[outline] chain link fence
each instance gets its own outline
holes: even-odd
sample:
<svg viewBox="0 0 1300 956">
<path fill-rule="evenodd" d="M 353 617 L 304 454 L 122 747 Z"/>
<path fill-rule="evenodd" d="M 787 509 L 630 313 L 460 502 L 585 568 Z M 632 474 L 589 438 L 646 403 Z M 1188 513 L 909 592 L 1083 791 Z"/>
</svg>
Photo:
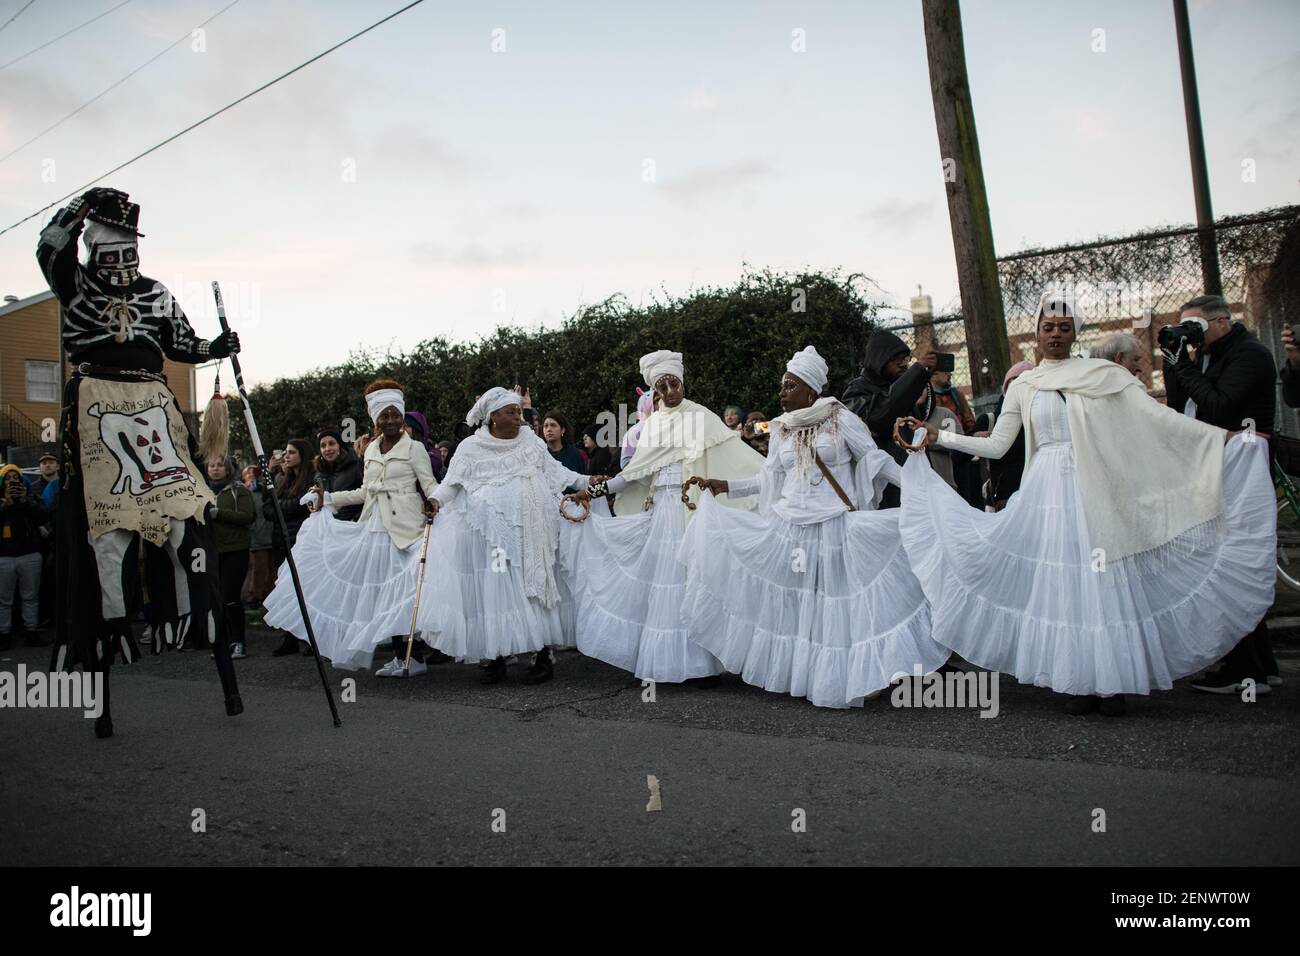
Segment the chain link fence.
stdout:
<svg viewBox="0 0 1300 956">
<path fill-rule="evenodd" d="M 998 258 L 998 269 L 1012 362 L 1034 359 L 1035 314 L 1043 293 L 1072 297 L 1084 320 L 1077 342 L 1080 354 L 1096 347 L 1106 335 L 1120 330 L 1134 334 L 1142 345 L 1142 379 L 1155 396 L 1164 394 L 1156 336 L 1161 326 L 1178 322 L 1180 305 L 1202 292 L 1199 237 L 1194 225 L 1074 245 L 1026 251 Z M 1221 218 L 1215 226 L 1224 293 L 1235 313 L 1272 350 L 1279 368 L 1284 360 L 1280 340 L 1282 325 L 1300 323 L 1300 206 L 1289 206 L 1247 215 Z M 928 347 L 955 353 L 953 380 L 969 397 L 971 376 L 961 315 L 918 317 L 890 328 L 916 350 Z M 1277 431 L 1300 436 L 1300 417 L 1282 405 L 1279 392 Z"/>
</svg>

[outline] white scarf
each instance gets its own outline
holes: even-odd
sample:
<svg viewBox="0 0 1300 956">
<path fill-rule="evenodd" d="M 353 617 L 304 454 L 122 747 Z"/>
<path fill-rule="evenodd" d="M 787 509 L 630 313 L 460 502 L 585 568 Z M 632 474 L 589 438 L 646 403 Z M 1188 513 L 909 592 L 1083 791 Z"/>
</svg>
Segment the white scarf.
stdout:
<svg viewBox="0 0 1300 956">
<path fill-rule="evenodd" d="M 383 388 L 365 395 L 368 412 L 374 422 L 378 417 L 387 407 L 395 407 L 400 415 L 405 416 L 403 392 L 397 389 Z"/>
<path fill-rule="evenodd" d="M 708 478 L 735 479 L 751 477 L 762 468 L 763 457 L 743 442 L 739 433 L 729 430 L 715 412 L 684 398 L 674 409 L 663 405 L 644 421 L 635 452 L 621 474 L 630 486 L 619 492 L 615 502 L 615 513 L 621 515 L 640 511 L 654 475 L 669 464 L 682 463 L 684 480 L 692 476 Z M 753 502 L 742 503 L 737 506 L 752 510 Z"/>
<path fill-rule="evenodd" d="M 1112 361 L 1087 358 L 1046 361 L 1019 376 L 1009 387 L 1008 398 L 1019 389 L 1024 395 L 1019 400 L 1026 437 L 1026 471 L 1035 446 L 1031 410 L 1033 397 L 1041 390 L 1059 391 L 1067 396 L 1066 406 L 1080 494 L 1093 547 L 1103 549 L 1107 562 L 1159 548 L 1181 534 L 1217 518 L 1223 511 L 1222 481 L 1224 430 L 1190 419 L 1150 398 L 1139 379 Z"/>
<path fill-rule="evenodd" d="M 772 420 L 771 425 L 777 428 L 782 439 L 790 435 L 794 446 L 795 458 L 799 474 L 803 476 L 809 475 L 813 462 L 812 454 L 818 434 L 822 432 L 824 423 L 830 422 L 825 431 L 833 440 L 838 434 L 838 409 L 844 407 L 839 399 L 828 396 L 816 400 L 813 405 L 785 413 Z"/>
<path fill-rule="evenodd" d="M 559 539 L 558 493 L 563 490 L 569 479 L 541 439 L 524 426 L 515 438 L 503 439 L 492 436 L 485 425 L 458 445 L 443 483 L 460 487 L 464 493 L 455 500 L 464 502 L 464 515 L 469 526 L 484 536 L 490 546 L 502 548 L 510 562 L 522 568 L 526 596 L 540 600 L 548 608 L 560 600 L 554 573 L 555 557 Z"/>
</svg>

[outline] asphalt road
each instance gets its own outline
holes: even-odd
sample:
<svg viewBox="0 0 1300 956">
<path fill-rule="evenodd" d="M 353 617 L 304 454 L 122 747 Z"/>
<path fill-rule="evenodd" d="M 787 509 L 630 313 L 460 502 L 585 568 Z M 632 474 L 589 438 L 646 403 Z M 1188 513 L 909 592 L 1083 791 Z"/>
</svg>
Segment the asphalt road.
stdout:
<svg viewBox="0 0 1300 956">
<path fill-rule="evenodd" d="M 336 694 L 344 677 L 356 677 L 356 702 L 340 704 L 344 726 L 334 729 L 311 660 L 270 657 L 273 638 L 258 635 L 239 671 L 246 713 L 227 719 L 208 653 L 168 654 L 114 670 L 115 738 L 101 742 L 78 711 L 0 709 L 0 864 L 1119 864 L 1300 864 L 1300 829 L 1292 825 L 1300 766 L 1300 643 L 1279 646 L 1286 686 L 1252 704 L 1199 694 L 1187 687 L 1130 701 L 1126 718 L 1066 717 L 1059 697 L 1002 679 L 999 717 L 981 719 L 975 710 L 896 710 L 885 697 L 859 710 L 833 712 L 748 687 L 733 677 L 711 690 L 660 685 L 651 704 L 624 673 L 571 652 L 560 655 L 555 681 L 539 687 L 522 686 L 517 665 L 504 685 L 480 688 L 477 668 L 447 663 L 405 683 L 331 671 Z M 0 669 L 44 666 L 46 651 L 19 647 L 0 656 Z M 648 812 L 648 774 L 658 778 L 662 810 Z M 803 810 L 806 832 L 794 832 L 795 810 Z M 1105 832 L 1093 832 L 1098 808 L 1105 812 Z M 194 832 L 195 811 L 202 809 L 206 831 Z"/>
</svg>

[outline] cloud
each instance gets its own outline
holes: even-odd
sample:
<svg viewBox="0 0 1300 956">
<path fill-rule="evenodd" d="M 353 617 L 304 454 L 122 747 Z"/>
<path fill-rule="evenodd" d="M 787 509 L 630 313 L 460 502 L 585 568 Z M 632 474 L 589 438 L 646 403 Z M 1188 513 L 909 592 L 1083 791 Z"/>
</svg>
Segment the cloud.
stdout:
<svg viewBox="0 0 1300 956">
<path fill-rule="evenodd" d="M 693 112 L 712 112 L 717 110 L 720 104 L 719 99 L 702 86 L 690 91 L 684 102 L 687 109 Z"/>
<path fill-rule="evenodd" d="M 932 202 L 927 200 L 908 201 L 899 199 L 891 199 L 878 204 L 859 214 L 857 218 L 868 223 L 875 228 L 901 235 L 911 230 L 918 222 L 930 218 L 933 206 Z"/>
<path fill-rule="evenodd" d="M 523 266 L 537 259 L 539 251 L 538 246 L 514 243 L 491 247 L 481 242 L 473 241 L 456 244 L 433 241 L 422 241 L 410 245 L 410 259 L 418 265 L 448 266 L 472 269 L 506 268 Z"/>
<path fill-rule="evenodd" d="M 690 206 L 701 200 L 736 190 L 764 177 L 771 175 L 772 171 L 766 162 L 759 160 L 746 160 L 740 162 L 700 168 L 681 176 L 665 180 L 658 187 L 671 200 L 683 206 Z"/>
</svg>

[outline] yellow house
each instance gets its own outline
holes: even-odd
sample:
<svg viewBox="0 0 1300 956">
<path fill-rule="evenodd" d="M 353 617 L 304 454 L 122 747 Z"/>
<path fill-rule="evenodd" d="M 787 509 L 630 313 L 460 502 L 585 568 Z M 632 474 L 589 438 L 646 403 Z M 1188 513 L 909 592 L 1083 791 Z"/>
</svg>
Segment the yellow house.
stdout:
<svg viewBox="0 0 1300 956">
<path fill-rule="evenodd" d="M 9 295 L 0 307 L 0 448 L 6 451 L 11 447 L 29 447 L 53 440 L 58 432 L 63 385 L 68 371 L 67 361 L 61 361 L 59 305 L 52 292 L 46 291 L 22 299 Z M 184 412 L 190 415 L 196 411 L 194 366 L 165 360 L 163 371 Z"/>
</svg>

